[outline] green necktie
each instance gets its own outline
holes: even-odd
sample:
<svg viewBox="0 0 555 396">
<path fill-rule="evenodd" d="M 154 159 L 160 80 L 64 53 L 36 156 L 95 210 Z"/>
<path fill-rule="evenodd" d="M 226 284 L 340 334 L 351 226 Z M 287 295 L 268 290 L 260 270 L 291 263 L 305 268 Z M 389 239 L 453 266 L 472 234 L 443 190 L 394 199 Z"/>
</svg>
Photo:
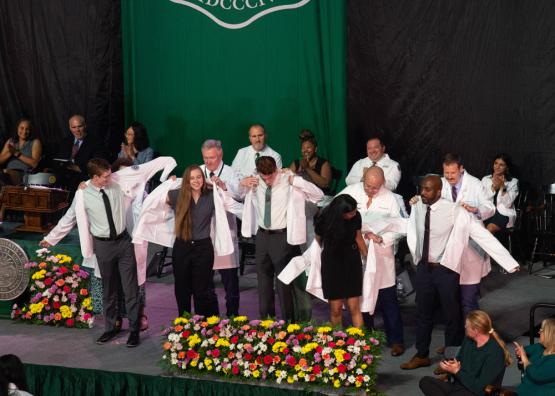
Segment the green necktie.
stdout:
<svg viewBox="0 0 555 396">
<path fill-rule="evenodd" d="M 267 188 L 265 192 L 265 196 L 264 215 L 264 225 L 267 230 L 271 227 L 271 194 L 272 190 L 271 186 L 267 186 Z"/>
<path fill-rule="evenodd" d="M 255 167 L 256 165 L 257 160 L 260 158 L 260 153 L 258 152 L 256 152 L 255 155 Z"/>
</svg>

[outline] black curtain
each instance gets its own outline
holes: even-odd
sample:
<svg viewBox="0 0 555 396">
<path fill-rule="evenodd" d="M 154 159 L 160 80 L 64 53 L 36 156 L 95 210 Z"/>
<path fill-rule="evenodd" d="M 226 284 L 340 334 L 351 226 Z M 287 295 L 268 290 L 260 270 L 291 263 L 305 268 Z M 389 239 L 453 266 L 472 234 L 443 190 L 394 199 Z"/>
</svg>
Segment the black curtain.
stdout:
<svg viewBox="0 0 555 396">
<path fill-rule="evenodd" d="M 0 0 L 0 133 L 4 139 L 12 135 L 18 118 L 26 116 L 32 119 L 37 133 L 45 147 L 46 154 L 57 152 L 56 144 L 69 134 L 68 119 L 72 114 L 82 114 L 86 119 L 89 133 L 98 136 L 113 153 L 123 138 L 123 91 L 120 16 L 120 0 L 50 0 L 46 1 L 28 0 Z"/>
<path fill-rule="evenodd" d="M 414 193 L 413 177 L 430 172 L 441 172 L 441 159 L 446 152 L 460 152 L 469 172 L 478 177 L 491 173 L 492 156 L 501 151 L 509 153 L 520 170 L 518 176 L 522 182 L 537 186 L 555 182 L 555 1 L 487 0 L 457 0 L 439 1 L 407 0 L 350 0 L 348 8 L 348 118 L 350 135 L 349 154 L 350 163 L 365 156 L 365 139 L 373 131 L 382 130 L 391 157 L 401 163 L 403 175 L 400 191 L 406 194 Z"/>
</svg>

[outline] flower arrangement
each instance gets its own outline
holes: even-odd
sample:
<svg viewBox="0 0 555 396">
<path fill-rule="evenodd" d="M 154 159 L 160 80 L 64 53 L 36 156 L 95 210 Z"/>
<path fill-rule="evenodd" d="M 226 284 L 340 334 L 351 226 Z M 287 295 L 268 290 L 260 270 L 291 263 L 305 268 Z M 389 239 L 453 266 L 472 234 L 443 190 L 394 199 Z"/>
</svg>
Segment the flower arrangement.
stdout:
<svg viewBox="0 0 555 396">
<path fill-rule="evenodd" d="M 71 327 L 88 328 L 93 325 L 92 301 L 88 291 L 89 273 L 81 268 L 78 264 L 74 264 L 71 257 L 63 254 L 52 255 L 48 249 L 38 249 L 36 259 L 24 265 L 31 270 L 31 278 L 28 290 L 31 297 L 29 302 L 20 307 L 15 303 L 10 317 L 15 320 L 21 320 L 36 324 Z"/>
<path fill-rule="evenodd" d="M 328 326 L 315 326 L 311 324 L 297 324 L 271 320 L 250 320 L 245 316 L 238 316 L 231 319 L 221 319 L 215 316 L 205 318 L 201 316 L 177 317 L 164 334 L 162 363 L 168 370 L 181 373 L 190 372 L 215 374 L 230 378 L 247 379 L 293 384 L 310 384 L 340 388 L 358 388 L 369 393 L 374 392 L 377 362 L 380 357 L 383 334 L 378 332 L 366 332 L 358 328 L 351 327 L 344 330 L 335 330 Z"/>
</svg>

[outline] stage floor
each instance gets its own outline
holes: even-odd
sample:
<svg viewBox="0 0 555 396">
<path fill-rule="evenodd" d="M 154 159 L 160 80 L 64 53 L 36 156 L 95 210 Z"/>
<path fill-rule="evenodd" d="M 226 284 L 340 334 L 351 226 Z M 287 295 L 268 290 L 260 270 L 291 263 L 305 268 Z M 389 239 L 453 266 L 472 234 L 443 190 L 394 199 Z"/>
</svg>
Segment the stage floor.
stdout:
<svg viewBox="0 0 555 396">
<path fill-rule="evenodd" d="M 110 343 L 100 346 L 95 344 L 95 340 L 103 331 L 102 319 L 98 317 L 92 329 L 71 329 L 29 325 L 0 319 L 0 354 L 11 353 L 19 355 L 25 363 L 129 372 L 152 375 L 163 374 L 157 363 L 161 356 L 161 330 L 178 314 L 173 293 L 173 276 L 169 274 L 159 279 L 152 277 L 148 279 L 146 289 L 147 303 L 146 310 L 151 327 L 141 334 L 141 345 L 136 348 L 125 348 L 128 333 L 126 322 L 120 336 Z M 494 321 L 494 327 L 509 341 L 515 339 L 527 345 L 528 339 L 521 336 L 527 331 L 529 307 L 536 302 L 555 302 L 555 280 L 528 275 L 525 271 L 515 275 L 504 275 L 495 270 L 483 281 L 481 307 L 490 313 Z M 416 307 L 413 294 L 401 304 L 407 350 L 403 356 L 395 358 L 390 356 L 388 348 L 384 348 L 383 361 L 379 364 L 378 389 L 388 395 L 419 395 L 418 382 L 423 375 L 431 375 L 434 367 L 408 371 L 400 370 L 399 365 L 415 353 L 414 343 Z M 254 266 L 247 264 L 245 274 L 240 277 L 241 295 L 241 313 L 256 319 L 258 308 L 256 286 L 256 275 Z M 328 321 L 328 309 L 326 304 L 313 299 L 313 317 L 317 322 Z M 506 370 L 504 385 L 518 385 L 520 378 L 519 373 L 514 365 Z M 442 328 L 439 324 L 433 332 L 431 352 L 443 344 Z M 221 312 L 225 312 L 225 299 L 219 276 L 215 277 Z M 539 310 L 538 320 L 554 313 Z M 439 362 L 440 356 L 432 356 L 434 363 Z M 378 318 L 377 325 L 381 325 Z"/>
</svg>

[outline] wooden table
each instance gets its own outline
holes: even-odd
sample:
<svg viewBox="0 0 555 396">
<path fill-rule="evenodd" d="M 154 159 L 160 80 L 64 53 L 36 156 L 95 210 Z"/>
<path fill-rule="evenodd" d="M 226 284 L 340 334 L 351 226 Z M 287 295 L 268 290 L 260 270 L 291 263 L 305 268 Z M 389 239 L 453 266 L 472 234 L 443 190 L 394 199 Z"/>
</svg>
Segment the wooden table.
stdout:
<svg viewBox="0 0 555 396">
<path fill-rule="evenodd" d="M 7 209 L 24 212 L 24 224 L 16 228 L 16 231 L 21 231 L 43 233 L 47 232 L 54 226 L 45 224 L 45 217 L 68 207 L 68 203 L 69 191 L 57 189 L 20 186 L 4 186 L 2 189 L 2 205 L 4 209 Z"/>
</svg>

